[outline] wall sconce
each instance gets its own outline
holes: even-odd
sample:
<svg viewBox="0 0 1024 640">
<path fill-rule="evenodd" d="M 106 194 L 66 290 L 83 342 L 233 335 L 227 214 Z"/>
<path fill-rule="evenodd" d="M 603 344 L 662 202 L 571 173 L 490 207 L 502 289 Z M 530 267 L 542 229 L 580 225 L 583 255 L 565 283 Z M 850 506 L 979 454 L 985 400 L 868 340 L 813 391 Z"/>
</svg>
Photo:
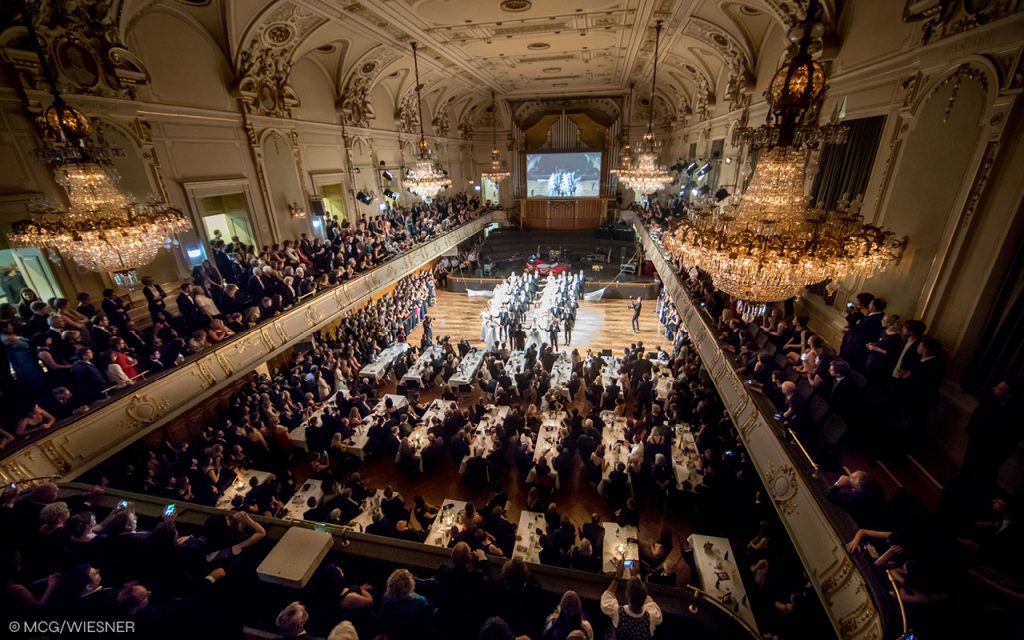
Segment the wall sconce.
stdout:
<svg viewBox="0 0 1024 640">
<path fill-rule="evenodd" d="M 297 202 L 293 202 L 288 205 L 290 215 L 294 218 L 301 219 L 306 217 L 306 212 Z"/>
</svg>

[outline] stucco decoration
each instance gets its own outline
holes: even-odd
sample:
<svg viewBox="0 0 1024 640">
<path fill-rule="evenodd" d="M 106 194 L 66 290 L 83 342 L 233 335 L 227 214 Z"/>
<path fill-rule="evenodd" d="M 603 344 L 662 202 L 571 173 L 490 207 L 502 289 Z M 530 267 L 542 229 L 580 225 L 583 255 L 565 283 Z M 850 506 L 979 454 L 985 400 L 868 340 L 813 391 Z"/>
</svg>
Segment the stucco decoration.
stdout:
<svg viewBox="0 0 1024 640">
<path fill-rule="evenodd" d="M 121 39 L 119 30 L 121 3 L 115 0 L 75 1 L 55 2 L 35 0 L 27 2 L 29 13 L 63 90 L 71 94 L 133 99 L 136 94 L 136 86 L 150 83 L 150 76 L 140 58 L 126 48 Z M 46 90 L 42 70 L 23 25 L 8 27 L 0 36 L 0 59 L 13 65 L 24 89 Z"/>
<path fill-rule="evenodd" d="M 399 131 L 403 133 L 419 133 L 419 115 L 417 106 L 415 93 L 405 95 L 399 106 L 396 115 Z"/>
<path fill-rule="evenodd" d="M 288 2 L 274 7 L 260 16 L 249 29 L 242 41 L 248 43 L 239 51 L 236 63 L 237 72 L 235 89 L 241 98 L 246 114 L 287 118 L 292 118 L 292 108 L 299 105 L 299 98 L 289 82 L 296 49 L 309 34 L 326 22 L 325 18 L 303 7 Z"/>
</svg>

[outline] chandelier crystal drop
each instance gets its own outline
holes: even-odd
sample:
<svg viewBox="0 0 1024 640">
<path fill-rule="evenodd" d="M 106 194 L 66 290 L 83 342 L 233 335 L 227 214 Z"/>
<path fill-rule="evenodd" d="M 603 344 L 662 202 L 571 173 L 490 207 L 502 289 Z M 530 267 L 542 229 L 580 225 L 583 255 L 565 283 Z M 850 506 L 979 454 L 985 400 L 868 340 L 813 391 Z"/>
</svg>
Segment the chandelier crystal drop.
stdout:
<svg viewBox="0 0 1024 640">
<path fill-rule="evenodd" d="M 424 131 L 421 97 L 422 86 L 420 82 L 418 68 L 417 43 L 412 41 L 411 46 L 413 51 L 416 86 L 415 85 L 421 135 L 418 143 L 419 157 L 413 168 L 408 171 L 405 177 L 405 186 L 412 192 L 428 200 L 433 198 L 443 191 L 451 186 L 452 182 L 447 173 L 439 164 L 432 160 L 429 148 Z"/>
<path fill-rule="evenodd" d="M 65 102 L 57 87 L 54 72 L 40 43 L 31 19 L 26 15 L 25 25 L 53 97 L 52 103 L 37 120 L 42 146 L 32 154 L 50 166 L 56 182 L 66 191 L 69 205 L 64 209 L 44 203 L 30 205 L 30 218 L 13 222 L 8 237 L 12 246 L 44 248 L 55 262 L 60 254 L 88 270 L 110 273 L 116 283 L 129 286 L 138 283 L 137 270 L 153 261 L 160 249 L 178 245 L 175 235 L 191 229 L 191 223 L 183 213 L 154 197 L 145 203 L 136 202 L 119 188 L 113 159 L 124 156 L 123 150 L 108 145 L 86 116 Z"/>
<path fill-rule="evenodd" d="M 716 288 L 742 301 L 760 303 L 784 300 L 799 295 L 805 286 L 828 280 L 832 292 L 840 280 L 854 276 L 869 277 L 900 257 L 905 240 L 896 240 L 895 234 L 882 228 L 865 224 L 860 214 L 861 201 L 843 202 L 834 210 L 812 209 L 806 206 L 803 194 L 804 174 L 803 151 L 790 147 L 776 147 L 763 156 L 746 192 L 738 202 L 732 198 L 720 207 L 710 198 L 690 208 L 684 221 L 666 236 L 665 246 L 689 270 L 699 269 L 709 274 Z"/>
<path fill-rule="evenodd" d="M 39 247 L 69 257 L 87 270 L 112 273 L 129 282 L 138 281 L 133 272 L 152 261 L 159 250 L 177 244 L 173 236 L 191 229 L 189 221 L 180 211 L 158 201 L 143 203 L 134 202 L 117 187 L 110 168 L 91 161 L 75 162 L 54 167 L 55 179 L 67 191 L 69 206 L 65 209 L 34 207 L 30 218 L 13 223 L 9 237 L 11 244 L 18 247 Z"/>
<path fill-rule="evenodd" d="M 805 287 L 824 282 L 829 293 L 834 293 L 844 278 L 872 276 L 900 258 L 907 238 L 897 239 L 892 231 L 863 222 L 860 197 L 850 202 L 845 195 L 834 209 L 808 206 L 804 193 L 806 165 L 803 146 L 825 142 L 840 143 L 846 139 L 846 126 L 833 123 L 820 128 L 799 124 L 806 113 L 824 94 L 827 79 L 823 67 L 811 58 L 812 45 L 824 32 L 816 20 L 817 0 L 810 0 L 805 21 L 798 28 L 799 51 L 777 71 L 766 95 L 776 124 L 745 130 L 738 138 L 754 146 L 765 146 L 745 194 L 720 204 L 710 197 L 691 203 L 683 220 L 665 236 L 665 246 L 693 276 L 701 270 L 710 276 L 715 287 L 738 300 L 741 312 L 753 314 L 766 303 L 781 301 L 800 295 Z"/>
<path fill-rule="evenodd" d="M 491 109 L 494 119 L 492 130 L 492 144 L 490 170 L 482 172 L 482 177 L 486 178 L 495 183 L 501 182 L 503 180 L 509 178 L 511 174 L 506 164 L 502 159 L 496 141 L 497 115 L 495 99 L 493 91 L 491 95 L 492 101 Z"/>
<path fill-rule="evenodd" d="M 630 159 L 627 154 L 623 159 L 623 166 L 615 173 L 627 188 L 637 193 L 648 196 L 670 184 L 673 180 L 672 176 L 659 160 L 660 144 L 656 139 L 653 130 L 653 119 L 658 58 L 662 20 L 657 20 L 656 30 L 649 112 L 648 127 L 641 143 L 637 145 L 634 156 Z"/>
</svg>

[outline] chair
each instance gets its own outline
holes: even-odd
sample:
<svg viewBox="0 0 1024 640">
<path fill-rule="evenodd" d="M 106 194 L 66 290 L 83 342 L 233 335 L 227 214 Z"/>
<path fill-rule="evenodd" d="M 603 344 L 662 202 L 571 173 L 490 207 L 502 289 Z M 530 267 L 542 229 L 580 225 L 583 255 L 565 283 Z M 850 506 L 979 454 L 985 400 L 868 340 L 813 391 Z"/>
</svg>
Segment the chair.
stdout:
<svg viewBox="0 0 1024 640">
<path fill-rule="evenodd" d="M 805 401 L 809 401 L 811 397 L 814 393 L 814 389 L 812 385 L 805 379 L 804 379 L 797 383 L 797 391 L 800 395 Z"/>
<path fill-rule="evenodd" d="M 755 343 L 759 349 L 763 349 L 768 342 L 768 338 L 767 334 L 763 333 L 759 333 L 755 338 Z"/>
<path fill-rule="evenodd" d="M 781 353 L 776 353 L 775 357 L 775 361 L 778 368 L 784 370 L 789 366 L 790 362 L 789 358 L 785 355 Z"/>
<path fill-rule="evenodd" d="M 867 423 L 873 422 L 879 416 L 886 404 L 887 399 L 885 394 L 881 389 L 873 385 L 865 387 L 861 396 L 861 414 Z"/>
<path fill-rule="evenodd" d="M 846 422 L 842 418 L 830 412 L 826 417 L 823 425 L 818 435 L 819 444 L 825 448 L 831 450 L 836 448 L 845 436 L 848 429 Z"/>
<path fill-rule="evenodd" d="M 868 382 L 865 376 L 860 373 L 861 372 L 851 370 L 848 375 L 848 376 L 854 383 L 859 390 L 863 391 L 867 386 Z"/>
<path fill-rule="evenodd" d="M 757 323 L 751 322 L 747 324 L 747 329 L 753 337 L 757 336 L 762 332 L 760 327 Z"/>
<path fill-rule="evenodd" d="M 822 424 L 829 412 L 829 407 L 827 402 L 819 396 L 815 396 L 810 399 L 808 411 L 811 423 L 816 426 Z"/>
<path fill-rule="evenodd" d="M 931 514 L 927 507 L 915 496 L 905 488 L 899 488 L 894 494 L 887 504 L 888 522 L 893 531 L 906 532 L 918 531 L 925 527 L 931 518 Z"/>
</svg>

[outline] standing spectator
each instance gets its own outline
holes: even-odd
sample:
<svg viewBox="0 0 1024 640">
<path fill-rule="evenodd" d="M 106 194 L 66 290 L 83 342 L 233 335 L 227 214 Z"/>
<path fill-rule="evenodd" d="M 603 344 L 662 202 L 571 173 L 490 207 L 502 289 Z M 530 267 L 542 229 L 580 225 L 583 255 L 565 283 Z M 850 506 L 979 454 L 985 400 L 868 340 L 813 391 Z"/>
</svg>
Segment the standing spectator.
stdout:
<svg viewBox="0 0 1024 640">
<path fill-rule="evenodd" d="M 648 594 L 645 584 L 636 576 L 631 577 L 626 587 L 626 605 L 619 604 L 616 592 L 623 573 L 623 565 L 620 561 L 615 563 L 616 573 L 609 587 L 601 596 L 601 611 L 611 618 L 615 640 L 648 640 L 652 638 L 656 627 L 661 623 L 663 618 L 661 609 Z"/>
</svg>

